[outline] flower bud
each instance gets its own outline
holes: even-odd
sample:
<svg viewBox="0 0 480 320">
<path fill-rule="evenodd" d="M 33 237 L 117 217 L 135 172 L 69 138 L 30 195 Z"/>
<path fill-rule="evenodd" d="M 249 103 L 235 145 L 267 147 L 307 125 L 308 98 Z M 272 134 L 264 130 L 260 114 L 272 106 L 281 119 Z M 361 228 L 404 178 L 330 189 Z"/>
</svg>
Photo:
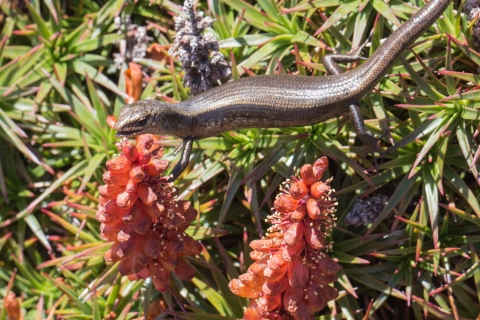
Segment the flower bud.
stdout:
<svg viewBox="0 0 480 320">
<path fill-rule="evenodd" d="M 306 212 L 306 208 L 305 205 L 300 205 L 302 206 L 298 206 L 296 210 L 290 213 L 290 221 L 294 222 L 298 222 L 303 220 Z"/>
<path fill-rule="evenodd" d="M 290 188 L 289 192 L 292 198 L 296 200 L 298 200 L 302 199 L 307 195 L 309 191 L 309 187 L 302 181 L 298 181 L 291 185 Z"/>
<path fill-rule="evenodd" d="M 138 191 L 140 200 L 147 206 L 151 206 L 155 204 L 157 200 L 157 197 L 151 187 L 149 183 L 144 181 L 145 182 L 140 183 L 138 187 Z"/>
<path fill-rule="evenodd" d="M 306 202 L 306 209 L 309 216 L 312 220 L 316 220 L 320 217 L 321 213 L 318 203 L 318 201 L 316 198 L 310 197 L 309 197 Z"/>
<path fill-rule="evenodd" d="M 309 186 L 316 182 L 316 178 L 314 173 L 312 165 L 308 164 L 306 164 L 302 166 L 300 170 L 300 175 L 304 183 Z"/>
<path fill-rule="evenodd" d="M 298 201 L 294 199 L 290 196 L 283 194 L 282 193 L 274 202 L 274 209 L 283 214 L 293 211 L 298 207 Z"/>
<path fill-rule="evenodd" d="M 148 230 L 145 238 L 149 240 L 144 242 L 143 250 L 146 255 L 150 257 L 157 257 L 160 253 L 162 250 L 162 241 L 163 241 L 159 234 L 155 231 L 151 230 Z"/>
<path fill-rule="evenodd" d="M 264 295 L 257 300 L 257 309 L 259 313 L 264 315 L 268 312 L 273 310 L 279 306 L 281 302 L 281 295 L 275 295 L 271 296 L 267 295 Z"/>
<path fill-rule="evenodd" d="M 125 192 L 118 194 L 116 201 L 117 205 L 122 208 L 130 208 L 134 204 L 138 197 L 138 192 L 136 192 L 130 193 L 125 191 Z"/>
<path fill-rule="evenodd" d="M 305 242 L 304 238 L 301 238 L 299 242 L 298 240 L 294 245 L 284 247 L 282 251 L 282 256 L 285 261 L 290 262 L 292 261 L 292 259 L 301 254 L 302 254 L 305 246 Z"/>
<path fill-rule="evenodd" d="M 115 174 L 110 171 L 106 171 L 103 175 L 103 179 L 104 183 L 112 185 L 125 186 L 128 181 L 128 176 L 123 173 L 117 173 Z"/>
<path fill-rule="evenodd" d="M 152 160 L 145 165 L 145 170 L 149 175 L 154 176 L 158 176 L 159 174 L 164 172 L 168 167 L 168 161 L 164 160 L 156 159 L 150 159 Z"/>
<path fill-rule="evenodd" d="M 309 271 L 305 261 L 304 261 L 302 257 L 296 257 L 292 262 L 288 264 L 288 268 L 287 273 L 289 281 L 290 286 L 294 288 L 300 288 L 304 287 L 307 282 L 309 278 Z"/>
<path fill-rule="evenodd" d="M 138 183 L 142 182 L 145 178 L 145 174 L 144 170 L 140 164 L 134 164 L 131 169 L 129 173 L 129 176 L 132 181 Z"/>
<path fill-rule="evenodd" d="M 293 222 L 289 227 L 285 233 L 284 240 L 285 244 L 291 246 L 295 245 L 296 242 L 301 240 L 303 236 L 304 228 L 304 226 L 302 222 Z"/>
<path fill-rule="evenodd" d="M 148 150 L 146 151 L 150 150 L 153 145 L 154 141 L 152 136 L 149 134 L 145 135 L 143 135 L 139 137 L 139 140 L 137 144 L 139 151 Z"/>
<path fill-rule="evenodd" d="M 127 160 L 128 159 L 131 162 L 133 162 L 137 160 L 138 158 L 138 151 L 136 147 L 130 144 L 123 144 L 122 146 L 122 150 L 123 154 Z"/>
<path fill-rule="evenodd" d="M 328 167 L 328 158 L 324 156 L 315 161 L 315 162 L 313 165 L 313 170 L 315 175 L 316 181 L 318 181 L 322 178 L 323 174 L 326 170 Z"/>
<path fill-rule="evenodd" d="M 261 239 L 259 240 L 254 240 L 250 243 L 250 247 L 254 250 L 256 250 L 262 252 L 268 252 L 272 250 L 279 249 L 282 245 L 282 241 L 278 239 Z"/>
<path fill-rule="evenodd" d="M 187 262 L 183 259 L 179 259 L 179 263 L 177 267 L 174 271 L 177 276 L 182 280 L 188 281 L 192 279 L 194 277 L 195 273 L 195 269 Z"/>
<path fill-rule="evenodd" d="M 279 280 L 271 281 L 267 280 L 262 287 L 262 292 L 267 295 L 281 295 L 289 286 L 289 284 L 288 277 L 283 277 Z"/>
<path fill-rule="evenodd" d="M 315 182 L 311 187 L 311 193 L 313 197 L 318 198 L 322 197 L 325 194 L 330 190 L 330 187 L 326 184 L 324 182 L 318 181 L 320 182 Z"/>
<path fill-rule="evenodd" d="M 124 157 L 117 157 L 119 158 L 112 159 L 107 161 L 106 164 L 108 171 L 112 172 L 113 174 L 127 172 L 130 168 L 131 164 L 129 160 Z"/>
<path fill-rule="evenodd" d="M 317 221 L 309 221 L 305 220 L 304 222 L 305 230 L 304 228 L 304 233 L 307 244 L 315 250 L 323 249 L 324 241 L 323 231 L 319 230 L 319 226 Z"/>
<path fill-rule="evenodd" d="M 139 153 L 139 155 L 138 162 L 143 165 L 144 165 L 150 162 L 151 158 L 151 153 L 147 150 L 141 150 Z"/>
<path fill-rule="evenodd" d="M 137 191 L 137 189 L 138 183 L 135 182 L 131 179 L 129 179 L 125 188 L 125 191 L 128 193 L 136 193 Z"/>
<path fill-rule="evenodd" d="M 297 310 L 301 301 L 303 300 L 303 288 L 296 288 L 288 287 L 283 298 L 283 306 L 287 311 L 291 313 L 295 313 Z"/>
</svg>

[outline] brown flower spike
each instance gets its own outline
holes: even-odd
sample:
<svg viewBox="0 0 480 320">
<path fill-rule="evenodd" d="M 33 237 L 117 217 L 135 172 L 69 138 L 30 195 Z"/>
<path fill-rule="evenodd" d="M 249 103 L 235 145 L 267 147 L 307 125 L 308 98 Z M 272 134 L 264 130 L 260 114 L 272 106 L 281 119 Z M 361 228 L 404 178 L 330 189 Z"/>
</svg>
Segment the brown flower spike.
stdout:
<svg viewBox="0 0 480 320">
<path fill-rule="evenodd" d="M 325 243 L 325 237 L 329 235 L 336 219 L 334 216 L 336 201 L 331 195 L 333 191 L 329 185 L 331 178 L 325 182 L 319 181 L 328 166 L 328 158 L 322 157 L 312 165 L 306 164 L 300 169 L 300 178 L 295 177 L 284 185 L 290 188 L 283 189 L 274 203 L 275 213 L 267 218 L 273 224 L 264 239 L 251 241 L 251 258 L 255 260 L 246 273 L 228 283 L 231 291 L 239 296 L 252 299 L 244 314 L 244 320 L 294 319 L 299 320 L 313 319 L 313 314 L 323 309 L 328 302 L 338 297 L 338 290 L 328 285 L 338 280 L 337 273 L 342 268 L 323 252 L 331 248 L 330 244 Z"/>
<path fill-rule="evenodd" d="M 194 276 L 195 269 L 184 260 L 184 256 L 194 256 L 200 253 L 202 249 L 202 245 L 184 232 L 197 215 L 197 211 L 191 207 L 190 202 L 176 199 L 175 187 L 160 176 L 166 169 L 169 162 L 160 159 L 163 155 L 163 148 L 152 151 L 153 139 L 151 135 L 144 135 L 138 141 L 136 146 L 129 144 L 125 138 L 116 145 L 120 152 L 120 156 L 107 162 L 107 170 L 103 176 L 105 185 L 99 187 L 100 199 L 96 217 L 101 223 L 100 230 L 102 239 L 113 242 L 112 248 L 105 253 L 105 260 L 109 262 L 121 261 L 118 268 L 121 275 L 128 275 L 130 279 L 144 279 L 151 277 L 156 288 L 161 291 L 167 290 L 169 284 L 170 272 L 175 272 L 180 279 L 189 280 Z"/>
</svg>

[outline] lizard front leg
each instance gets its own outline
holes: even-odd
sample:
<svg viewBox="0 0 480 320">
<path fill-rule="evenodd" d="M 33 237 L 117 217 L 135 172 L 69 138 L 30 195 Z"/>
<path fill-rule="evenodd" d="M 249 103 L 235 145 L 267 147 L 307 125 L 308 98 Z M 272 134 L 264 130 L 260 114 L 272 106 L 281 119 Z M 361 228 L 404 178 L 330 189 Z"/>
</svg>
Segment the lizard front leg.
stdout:
<svg viewBox="0 0 480 320">
<path fill-rule="evenodd" d="M 194 138 L 188 138 L 183 140 L 181 146 L 180 144 L 180 148 L 182 148 L 182 151 L 181 156 L 179 161 L 173 169 L 170 174 L 170 178 L 166 181 L 171 182 L 172 182 L 176 180 L 179 176 L 185 169 L 189 163 L 189 159 L 191 154 Z M 177 153 L 179 148 L 176 148 Z"/>
</svg>

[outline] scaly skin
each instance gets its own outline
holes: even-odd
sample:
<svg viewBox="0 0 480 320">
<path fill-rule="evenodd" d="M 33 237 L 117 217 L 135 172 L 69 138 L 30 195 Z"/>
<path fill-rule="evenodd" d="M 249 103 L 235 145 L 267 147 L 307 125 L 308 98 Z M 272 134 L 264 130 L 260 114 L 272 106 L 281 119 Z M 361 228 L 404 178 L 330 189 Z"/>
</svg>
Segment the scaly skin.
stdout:
<svg viewBox="0 0 480 320">
<path fill-rule="evenodd" d="M 288 127 L 312 125 L 349 112 L 360 138 L 371 151 L 375 151 L 376 140 L 364 129 L 362 115 L 351 108 L 377 84 L 391 68 L 395 62 L 405 50 L 434 23 L 452 0 L 430 0 L 426 5 L 389 36 L 370 58 L 357 68 L 343 73 L 328 75 L 324 77 L 269 75 L 243 78 L 214 88 L 182 102 L 173 104 L 152 100 L 140 101 L 124 106 L 115 125 L 118 137 L 148 133 L 173 135 L 183 139 L 186 146 L 188 141 L 215 136 L 227 131 L 248 128 Z M 181 162 L 174 168 L 172 180 L 176 179 L 188 163 L 189 150 L 184 149 Z"/>
</svg>

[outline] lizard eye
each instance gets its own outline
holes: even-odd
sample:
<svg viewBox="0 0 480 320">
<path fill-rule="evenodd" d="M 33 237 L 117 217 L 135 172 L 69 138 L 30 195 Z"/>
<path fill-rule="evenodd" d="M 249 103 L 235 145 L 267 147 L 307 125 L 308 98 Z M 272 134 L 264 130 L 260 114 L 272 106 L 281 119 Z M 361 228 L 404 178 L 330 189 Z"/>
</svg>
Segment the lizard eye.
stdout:
<svg viewBox="0 0 480 320">
<path fill-rule="evenodd" d="M 148 119 L 149 118 L 145 117 L 140 119 L 139 119 L 134 122 L 134 126 L 137 127 L 143 127 L 147 125 Z"/>
</svg>

